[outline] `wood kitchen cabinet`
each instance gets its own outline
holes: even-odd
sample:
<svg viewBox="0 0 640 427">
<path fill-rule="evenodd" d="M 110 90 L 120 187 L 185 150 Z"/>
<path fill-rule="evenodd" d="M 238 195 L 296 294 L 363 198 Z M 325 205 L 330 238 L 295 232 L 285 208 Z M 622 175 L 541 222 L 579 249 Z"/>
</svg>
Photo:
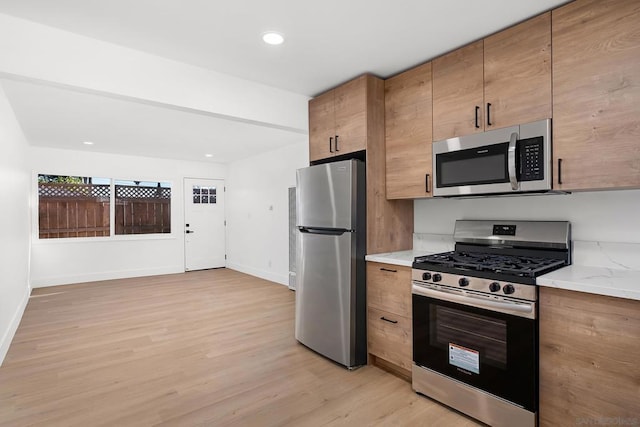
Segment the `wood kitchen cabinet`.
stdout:
<svg viewBox="0 0 640 427">
<path fill-rule="evenodd" d="M 640 3 L 636 0 L 577 0 L 553 11 L 553 119 L 554 188 L 564 190 L 577 190 L 640 187 L 640 63 Z"/>
<path fill-rule="evenodd" d="M 386 199 L 409 199 L 427 197 L 432 195 L 432 81 L 431 63 L 429 62 L 385 80 L 385 142 L 386 164 Z"/>
<path fill-rule="evenodd" d="M 407 267 L 374 262 L 367 262 L 367 336 L 368 352 L 372 363 L 387 369 L 406 379 L 411 379 L 412 351 L 411 296 L 411 269 Z"/>
<path fill-rule="evenodd" d="M 436 141 L 539 120 L 551 117 L 551 13 L 548 12 L 433 60 L 433 140 Z"/>
<path fill-rule="evenodd" d="M 371 93 L 374 77 L 370 75 L 363 75 L 336 88 L 324 93 L 309 101 L 309 150 L 310 162 L 366 149 L 368 131 L 367 116 L 371 109 L 375 108 L 375 94 Z"/>
<path fill-rule="evenodd" d="M 413 231 L 413 200 L 387 200 L 385 194 L 386 183 L 385 164 L 385 134 L 384 81 L 372 75 L 366 74 L 318 96 L 309 102 L 309 150 L 311 162 L 336 160 L 348 158 L 350 154 L 358 152 L 357 157 L 362 158 L 361 153 L 365 149 L 366 168 L 367 238 L 366 253 L 371 254 L 410 249 L 412 245 Z"/>
<path fill-rule="evenodd" d="M 640 301 L 541 287 L 539 291 L 540 363 L 540 380 L 539 384 L 540 406 L 540 426 L 550 426 L 585 424 L 601 419 L 639 420 L 640 414 Z"/>
</svg>

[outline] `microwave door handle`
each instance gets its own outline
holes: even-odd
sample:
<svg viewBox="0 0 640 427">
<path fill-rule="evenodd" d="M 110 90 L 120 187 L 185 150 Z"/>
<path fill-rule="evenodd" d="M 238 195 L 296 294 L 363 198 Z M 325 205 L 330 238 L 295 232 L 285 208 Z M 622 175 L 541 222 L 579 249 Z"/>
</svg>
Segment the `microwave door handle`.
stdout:
<svg viewBox="0 0 640 427">
<path fill-rule="evenodd" d="M 516 173 L 516 147 L 518 135 L 516 132 L 512 132 L 510 137 L 510 141 L 508 147 L 508 169 L 509 179 L 511 186 L 512 190 L 518 190 L 518 183 Z"/>
</svg>

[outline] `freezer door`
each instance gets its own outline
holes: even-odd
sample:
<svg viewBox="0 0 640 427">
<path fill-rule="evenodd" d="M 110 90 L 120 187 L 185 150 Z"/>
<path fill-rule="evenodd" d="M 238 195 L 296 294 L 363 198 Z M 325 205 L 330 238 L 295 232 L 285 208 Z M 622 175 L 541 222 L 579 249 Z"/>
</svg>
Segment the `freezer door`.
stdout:
<svg viewBox="0 0 640 427">
<path fill-rule="evenodd" d="M 356 187 L 356 168 L 361 166 L 357 161 L 348 160 L 337 162 L 317 165 L 297 170 L 297 225 L 306 227 L 335 228 L 349 230 L 355 229 Z"/>
<path fill-rule="evenodd" d="M 298 235 L 298 260 L 295 327 L 295 336 L 298 341 L 317 352 L 348 367 L 354 366 L 355 350 L 355 291 L 356 287 L 355 272 L 355 256 L 354 233 L 346 232 L 338 234 L 322 234 L 300 231 Z"/>
</svg>

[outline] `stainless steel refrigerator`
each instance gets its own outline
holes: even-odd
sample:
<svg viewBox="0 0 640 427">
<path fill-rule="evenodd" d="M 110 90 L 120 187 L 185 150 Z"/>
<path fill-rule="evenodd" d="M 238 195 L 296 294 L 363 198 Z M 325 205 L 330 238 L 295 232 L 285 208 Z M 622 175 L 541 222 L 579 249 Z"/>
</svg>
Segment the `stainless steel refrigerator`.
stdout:
<svg viewBox="0 0 640 427">
<path fill-rule="evenodd" d="M 365 263 L 364 259 L 366 248 L 366 203 L 365 164 L 355 159 L 312 166 L 297 170 L 297 245 L 296 256 L 297 270 L 295 324 L 295 336 L 298 341 L 313 350 L 349 368 L 355 367 L 366 363 L 366 304 Z"/>
</svg>

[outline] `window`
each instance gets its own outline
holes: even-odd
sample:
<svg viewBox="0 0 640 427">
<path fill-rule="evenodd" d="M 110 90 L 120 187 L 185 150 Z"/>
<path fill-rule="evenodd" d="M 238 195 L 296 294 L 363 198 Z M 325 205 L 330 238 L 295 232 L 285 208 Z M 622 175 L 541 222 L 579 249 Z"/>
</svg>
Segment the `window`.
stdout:
<svg viewBox="0 0 640 427">
<path fill-rule="evenodd" d="M 38 175 L 39 221 L 39 235 L 40 239 L 57 238 L 110 236 L 110 183 L 108 179 L 85 177 L 50 175 Z"/>
<path fill-rule="evenodd" d="M 216 187 L 211 187 L 193 186 L 193 204 L 216 204 L 217 193 Z"/>
<path fill-rule="evenodd" d="M 110 237 L 113 223 L 114 235 L 148 234 L 163 234 L 171 232 L 171 184 L 166 182 L 124 181 L 104 178 L 54 175 L 39 174 L 38 179 L 38 213 L 39 235 L 40 239 L 79 237 Z"/>
<path fill-rule="evenodd" d="M 115 235 L 136 234 L 171 233 L 170 217 L 171 199 L 170 183 L 156 182 L 122 181 L 115 181 Z"/>
</svg>

